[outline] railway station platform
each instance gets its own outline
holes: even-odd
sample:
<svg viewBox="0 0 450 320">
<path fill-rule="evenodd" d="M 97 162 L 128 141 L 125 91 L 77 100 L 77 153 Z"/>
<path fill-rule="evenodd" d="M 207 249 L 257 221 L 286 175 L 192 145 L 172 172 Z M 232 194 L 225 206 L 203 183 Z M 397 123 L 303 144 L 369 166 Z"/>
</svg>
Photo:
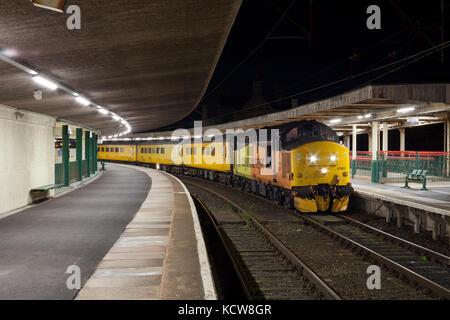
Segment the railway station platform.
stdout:
<svg viewBox="0 0 450 320">
<path fill-rule="evenodd" d="M 441 182 L 426 186 L 428 190 L 421 190 L 421 184 L 410 183 L 411 188 L 402 188 L 403 184 L 399 183 L 385 184 L 377 183 L 373 183 L 361 180 L 353 179 L 352 183 L 355 189 L 352 204 L 352 209 L 362 209 L 366 212 L 380 216 L 385 217 L 388 222 L 395 218 L 398 228 L 407 223 L 413 227 L 415 232 L 431 231 L 433 239 L 448 237 L 450 243 L 450 183 Z"/>
<path fill-rule="evenodd" d="M 109 164 L 101 177 L 91 183 L 62 196 L 41 203 L 0 219 L 0 299 L 139 299 L 215 299 L 215 293 L 200 227 L 192 201 L 183 184 L 175 178 L 156 170 Z M 76 284 L 78 275 L 81 290 L 67 284 Z"/>
</svg>

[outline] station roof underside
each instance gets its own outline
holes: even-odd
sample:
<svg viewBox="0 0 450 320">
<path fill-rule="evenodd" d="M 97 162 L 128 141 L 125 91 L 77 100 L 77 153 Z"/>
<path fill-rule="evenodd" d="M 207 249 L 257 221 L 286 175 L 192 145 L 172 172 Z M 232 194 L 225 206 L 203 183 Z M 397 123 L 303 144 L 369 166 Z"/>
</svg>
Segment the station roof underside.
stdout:
<svg viewBox="0 0 450 320">
<path fill-rule="evenodd" d="M 81 30 L 69 30 L 66 25 L 69 15 L 39 8 L 32 5 L 30 1 L 1 1 L 0 6 L 0 52 L 28 66 L 89 98 L 94 102 L 121 116 L 130 123 L 133 132 L 144 132 L 174 123 L 188 115 L 197 105 L 205 92 L 240 6 L 242 0 L 156 0 L 152 1 L 134 0 L 121 1 L 117 0 L 79 0 L 66 5 L 77 4 L 81 10 Z M 100 114 L 95 108 L 83 107 L 76 103 L 71 95 L 60 90 L 52 91 L 43 88 L 43 100 L 34 100 L 33 91 L 38 85 L 31 80 L 31 75 L 5 62 L 0 60 L 0 104 L 65 119 L 101 130 L 104 135 L 117 133 L 120 129 L 120 122 L 113 121 L 110 116 Z"/>
<path fill-rule="evenodd" d="M 406 117 L 422 116 L 426 123 L 441 122 L 449 119 L 450 104 L 450 84 L 405 84 L 403 85 L 371 85 L 337 96 L 304 105 L 287 110 L 247 119 L 203 128 L 204 131 L 213 128 L 220 130 L 224 133 L 226 129 L 244 129 L 270 127 L 301 120 L 315 120 L 325 123 L 341 134 L 351 131 L 354 123 L 361 127 L 370 126 L 370 121 L 392 122 L 399 126 L 406 123 Z M 138 134 L 131 136 L 134 138 L 163 137 L 170 137 L 172 132 L 156 132 L 148 134 Z M 401 114 L 398 110 L 406 108 L 415 108 L 410 111 Z M 371 116 L 367 118 L 363 117 L 369 114 Z M 188 130 L 193 134 L 193 128 Z"/>
</svg>

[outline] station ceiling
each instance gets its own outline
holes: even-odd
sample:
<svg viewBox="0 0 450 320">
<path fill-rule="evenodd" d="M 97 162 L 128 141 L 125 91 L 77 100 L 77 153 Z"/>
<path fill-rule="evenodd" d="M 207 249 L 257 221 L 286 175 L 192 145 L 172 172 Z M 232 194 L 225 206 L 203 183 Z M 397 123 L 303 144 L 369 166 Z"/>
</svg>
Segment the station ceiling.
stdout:
<svg viewBox="0 0 450 320">
<path fill-rule="evenodd" d="M 73 4 L 81 8 L 81 30 L 69 30 L 66 25 L 69 15 L 35 7 L 28 1 L 0 1 L 0 52 L 65 85 L 88 97 L 94 102 L 116 113 L 130 123 L 133 132 L 144 132 L 171 124 L 187 116 L 198 104 L 207 87 L 220 56 L 242 0 L 154 0 L 150 1 L 136 0 L 66 0 L 66 8 Z M 0 104 L 45 114 L 83 124 L 101 130 L 105 136 L 119 131 L 119 122 L 112 120 L 111 116 L 101 114 L 94 108 L 81 106 L 66 92 L 43 89 L 43 100 L 34 100 L 32 93 L 39 85 L 33 82 L 30 75 L 6 62 L 0 60 Z"/>
</svg>

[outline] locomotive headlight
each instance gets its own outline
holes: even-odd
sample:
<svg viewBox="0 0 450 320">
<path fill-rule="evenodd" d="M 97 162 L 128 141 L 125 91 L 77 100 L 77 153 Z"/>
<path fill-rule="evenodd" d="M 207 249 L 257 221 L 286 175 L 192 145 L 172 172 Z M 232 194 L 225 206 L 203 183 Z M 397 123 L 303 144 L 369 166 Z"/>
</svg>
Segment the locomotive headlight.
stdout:
<svg viewBox="0 0 450 320">
<path fill-rule="evenodd" d="M 322 174 L 326 174 L 328 172 L 327 168 L 322 168 L 321 171 Z"/>
<path fill-rule="evenodd" d="M 316 162 L 317 161 L 317 157 L 315 155 L 311 155 L 310 158 L 310 162 Z"/>
<path fill-rule="evenodd" d="M 333 162 L 336 161 L 336 156 L 335 155 L 331 155 L 330 160 L 331 161 Z"/>
</svg>

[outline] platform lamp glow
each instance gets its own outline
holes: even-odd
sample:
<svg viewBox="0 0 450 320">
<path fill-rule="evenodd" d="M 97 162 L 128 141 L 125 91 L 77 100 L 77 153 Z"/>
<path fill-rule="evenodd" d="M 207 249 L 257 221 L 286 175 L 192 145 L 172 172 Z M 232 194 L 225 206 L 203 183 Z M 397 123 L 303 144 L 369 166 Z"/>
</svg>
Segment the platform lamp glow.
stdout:
<svg viewBox="0 0 450 320">
<path fill-rule="evenodd" d="M 38 7 L 43 8 L 62 13 L 64 13 L 65 0 L 31 0 L 32 4 Z"/>
</svg>

